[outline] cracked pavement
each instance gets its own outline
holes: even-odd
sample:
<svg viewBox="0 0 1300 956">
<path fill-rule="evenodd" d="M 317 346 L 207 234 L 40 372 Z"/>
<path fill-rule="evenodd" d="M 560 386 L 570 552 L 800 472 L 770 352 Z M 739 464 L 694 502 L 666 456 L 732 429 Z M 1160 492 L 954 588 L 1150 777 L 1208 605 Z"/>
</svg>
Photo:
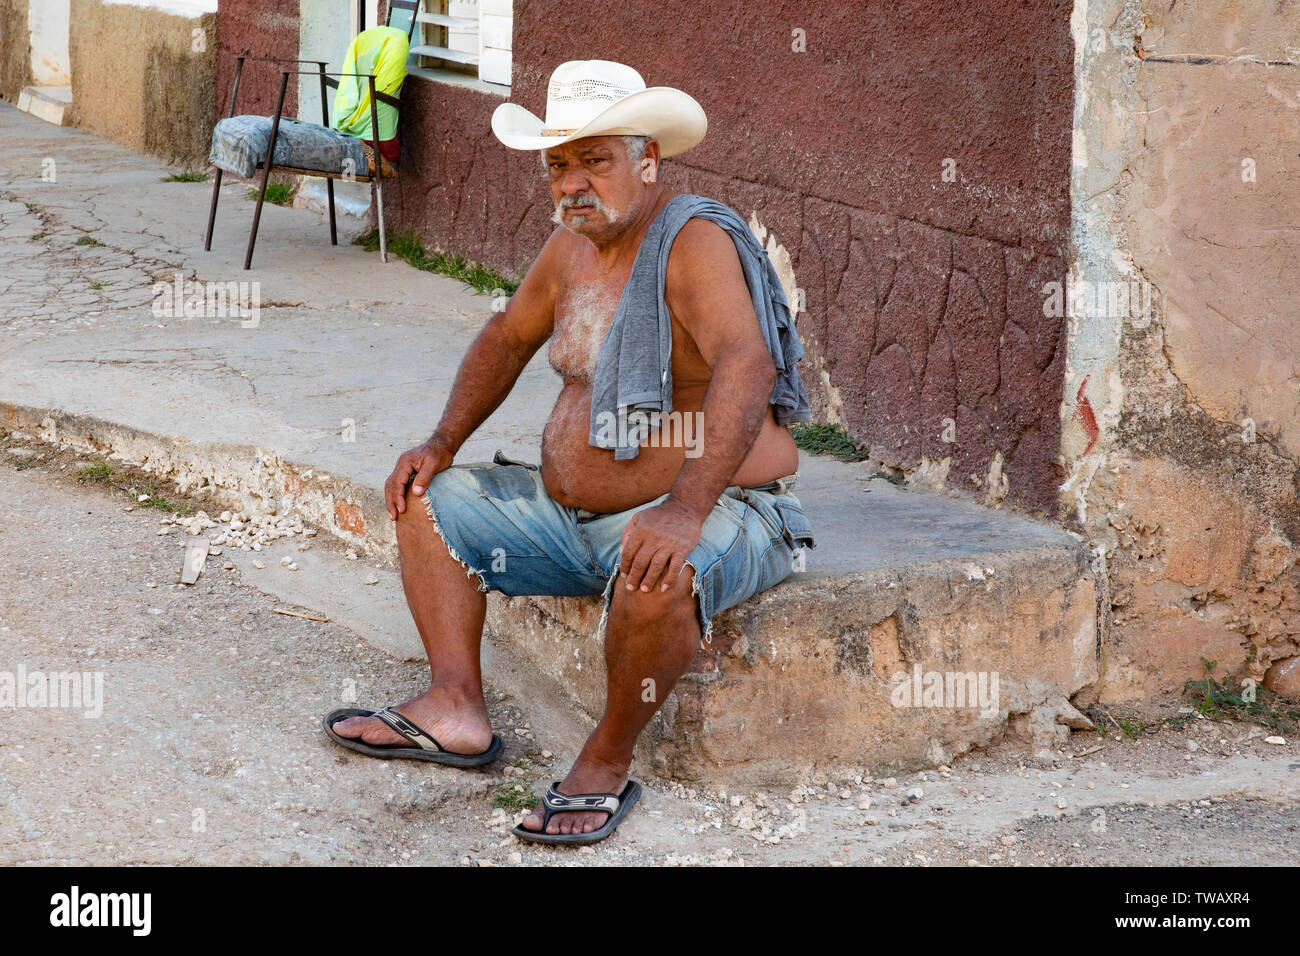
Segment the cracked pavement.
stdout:
<svg viewBox="0 0 1300 956">
<path fill-rule="evenodd" d="M 125 421 L 146 431 L 211 441 L 268 443 L 284 454 L 379 485 L 398 453 L 427 437 L 410 424 L 434 425 L 467 339 L 490 314 L 490 299 L 449 278 L 413 270 L 394 257 L 385 265 L 340 234 L 340 245 L 331 247 L 323 218 L 310 210 L 265 206 L 252 270 L 241 267 L 253 208 L 244 184 L 228 181 L 222 186 L 211 252 L 201 251 L 212 183 L 163 182 L 173 169 L 75 129 L 54 127 L 0 103 L 0 325 L 6 344 L 0 359 L 0 395 L 9 402 Z M 498 447 L 515 456 L 535 455 L 536 437 L 560 384 L 538 355 L 503 410 L 465 450 L 472 458 L 489 459 Z M 188 295 L 203 283 L 257 283 L 260 313 L 255 327 L 246 327 L 239 315 L 180 317 L 153 313 L 157 282 L 172 290 L 179 272 Z M 421 357 L 422 379 L 389 360 L 394 340 Z M 323 365 L 344 369 L 323 388 L 316 371 Z M 340 440 L 344 421 L 355 423 L 355 442 Z"/>
</svg>

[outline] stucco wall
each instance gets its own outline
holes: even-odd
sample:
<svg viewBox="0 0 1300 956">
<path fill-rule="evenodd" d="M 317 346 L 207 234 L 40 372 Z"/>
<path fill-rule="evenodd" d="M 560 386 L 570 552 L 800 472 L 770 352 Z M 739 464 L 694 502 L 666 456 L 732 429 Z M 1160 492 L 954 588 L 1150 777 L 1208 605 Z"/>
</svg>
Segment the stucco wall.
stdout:
<svg viewBox="0 0 1300 956">
<path fill-rule="evenodd" d="M 235 69 L 234 56 L 243 54 L 289 58 L 299 58 L 300 0 L 221 0 L 218 16 L 218 55 L 214 120 L 226 113 Z M 294 64 L 249 63 L 242 76 L 236 113 L 241 114 L 269 115 L 274 111 L 283 69 L 298 69 Z M 298 116 L 298 77 L 290 77 L 285 100 L 285 115 Z M 310 113 L 304 119 L 319 122 L 319 99 L 312 101 Z"/>
<path fill-rule="evenodd" d="M 0 0 L 0 98 L 13 102 L 24 87 L 30 82 L 31 71 L 30 54 L 30 36 L 28 24 L 28 0 Z"/>
<path fill-rule="evenodd" d="M 326 60 L 326 71 L 338 73 L 342 68 L 348 46 L 353 36 L 352 7 L 346 0 L 301 0 L 298 43 L 299 57 Z M 318 123 L 322 120 L 320 80 L 309 76 L 298 76 L 298 103 L 303 105 L 303 119 Z M 335 91 L 327 90 L 327 104 L 332 108 Z"/>
<path fill-rule="evenodd" d="M 680 86 L 699 99 L 711 121 L 703 144 L 664 166 L 667 183 L 726 201 L 748 219 L 752 211 L 789 251 L 808 306 L 799 323 L 809 357 L 805 374 L 824 418 L 840 419 L 883 460 L 983 498 L 1047 512 L 1056 504 L 1064 321 L 1042 316 L 1041 284 L 1064 276 L 1068 233 L 1072 53 L 1065 0 L 1010 7 L 997 0 L 864 5 L 830 1 L 783 9 L 733 0 L 709 5 L 677 1 L 603 9 L 597 51 L 590 30 L 575 30 L 559 4 L 536 0 L 516 3 L 513 100 L 541 114 L 550 71 L 562 60 L 598 56 L 630 63 L 652 84 Z M 462 251 L 511 272 L 526 267 L 550 231 L 551 204 L 533 155 L 512 156 L 490 135 L 489 118 L 500 98 L 412 78 L 405 93 L 403 175 L 392 209 L 394 229 L 414 228 L 426 242 Z M 795 53 L 796 30 L 804 31 L 806 51 Z M 953 182 L 944 181 L 945 160 L 952 160 Z"/>
<path fill-rule="evenodd" d="M 32 84 L 40 86 L 70 86 L 68 51 L 70 31 L 70 0 L 30 0 L 28 14 L 28 26 L 30 35 Z"/>
<path fill-rule="evenodd" d="M 1300 290 L 1300 243 L 1294 173 L 1300 121 L 1292 52 L 1300 47 L 1300 6 L 1292 0 L 1269 4 L 1172 5 L 1152 0 L 1079 1 L 1074 22 L 1081 52 L 1075 154 L 1076 266 L 1089 280 L 1135 280 L 1149 287 L 1150 310 L 1133 315 L 1088 315 L 1071 320 L 1064 454 L 1070 477 L 1063 496 L 1064 519 L 1091 542 L 1110 591 L 1103 700 L 1148 700 L 1180 689 L 1184 680 L 1204 677 L 1203 658 L 1217 662 L 1216 676 L 1255 681 L 1300 650 L 1300 508 L 1297 504 L 1300 451 L 1300 328 L 1293 305 Z"/>
<path fill-rule="evenodd" d="M 186 166 L 202 165 L 210 144 L 214 89 L 216 14 L 185 16 L 151 7 L 103 3 L 99 0 L 72 0 L 71 57 L 74 124 L 140 151 Z"/>
</svg>

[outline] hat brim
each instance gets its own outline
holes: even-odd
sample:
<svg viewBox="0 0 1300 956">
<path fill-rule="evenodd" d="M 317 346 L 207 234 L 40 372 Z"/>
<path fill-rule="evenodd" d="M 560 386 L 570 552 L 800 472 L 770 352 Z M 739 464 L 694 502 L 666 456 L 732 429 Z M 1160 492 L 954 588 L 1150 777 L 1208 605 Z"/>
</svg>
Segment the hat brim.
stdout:
<svg viewBox="0 0 1300 956">
<path fill-rule="evenodd" d="M 693 97 L 677 89 L 666 87 L 651 87 L 631 94 L 616 102 L 579 129 L 567 134 L 543 135 L 544 121 L 517 104 L 505 103 L 498 106 L 492 117 L 492 130 L 499 140 L 509 148 L 520 150 L 541 150 L 582 138 L 603 135 L 646 135 L 658 141 L 662 157 L 683 153 L 700 142 L 707 131 L 707 120 L 703 109 Z"/>
</svg>

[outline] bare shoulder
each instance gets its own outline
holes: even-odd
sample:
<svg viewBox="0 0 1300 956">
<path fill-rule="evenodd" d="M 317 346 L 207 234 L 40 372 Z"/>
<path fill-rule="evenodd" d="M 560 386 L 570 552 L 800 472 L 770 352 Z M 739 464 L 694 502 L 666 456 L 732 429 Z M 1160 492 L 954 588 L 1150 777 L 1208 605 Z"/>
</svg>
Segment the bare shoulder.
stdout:
<svg viewBox="0 0 1300 956">
<path fill-rule="evenodd" d="M 675 273 L 681 278 L 704 276 L 719 268 L 728 269 L 733 264 L 739 272 L 739 258 L 732 238 L 722 227 L 713 221 L 697 217 L 689 220 L 680 230 L 674 240 L 669 255 L 667 269 L 667 282 L 673 282 Z"/>
<path fill-rule="evenodd" d="M 765 348 L 735 243 L 729 233 L 715 222 L 694 217 L 681 228 L 669 253 L 664 294 L 668 308 L 692 337 L 704 358 L 712 366 L 718 356 L 727 350 Z"/>
<path fill-rule="evenodd" d="M 730 235 L 718 223 L 700 218 L 692 218 L 683 226 L 673 242 L 668 258 L 665 282 L 665 296 L 672 309 L 676 302 L 684 313 L 708 313 L 729 302 L 751 304 L 738 253 Z"/>
</svg>

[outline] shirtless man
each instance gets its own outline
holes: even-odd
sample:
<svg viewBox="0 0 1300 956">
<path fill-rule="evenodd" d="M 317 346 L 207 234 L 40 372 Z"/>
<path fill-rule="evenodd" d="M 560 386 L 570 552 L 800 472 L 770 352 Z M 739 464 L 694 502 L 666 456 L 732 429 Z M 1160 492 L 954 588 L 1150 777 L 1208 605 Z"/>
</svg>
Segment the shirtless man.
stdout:
<svg viewBox="0 0 1300 956">
<path fill-rule="evenodd" d="M 682 442 L 645 440 L 636 457 L 617 462 L 612 451 L 589 444 L 593 378 L 600 349 L 647 229 L 674 194 L 659 182 L 660 142 L 646 136 L 602 135 L 574 138 L 541 151 L 559 223 L 503 313 L 494 314 L 473 342 L 460 367 L 440 422 L 427 442 L 401 455 L 384 488 L 390 516 L 396 523 L 404 591 L 430 661 L 433 682 L 427 692 L 392 709 L 438 743 L 438 756 L 486 755 L 497 749 L 482 692 L 480 650 L 488 586 L 510 593 L 606 593 L 605 643 L 607 697 L 604 714 L 559 788 L 558 793 L 628 795 L 628 772 L 636 739 L 701 647 L 703 606 L 692 588 L 697 573 L 745 592 L 710 599 L 730 606 L 790 573 L 794 529 L 810 539 L 798 502 L 785 488 L 752 491 L 798 471 L 798 451 L 787 428 L 777 424 L 769 401 L 777 374 L 759 325 L 734 242 L 719 224 L 692 217 L 677 235 L 668 258 L 664 293 L 672 324 L 672 405 L 674 412 L 702 414 L 702 454 L 689 455 Z M 549 360 L 564 382 L 542 436 L 540 470 L 499 458 L 495 465 L 451 467 L 459 447 L 507 396 L 527 362 L 549 340 Z M 326 723 L 333 736 L 383 749 L 416 740 L 391 718 L 355 716 Z M 522 823 L 523 830 L 554 835 L 587 835 L 617 821 L 607 800 L 604 809 L 553 812 L 544 830 L 541 805 Z M 558 576 L 547 564 L 557 550 L 574 570 Z M 561 541 L 533 557 L 515 557 L 540 541 Z M 522 519 L 502 502 L 533 509 L 539 517 Z M 495 548 L 505 555 L 500 574 L 489 569 Z M 467 513 L 486 493 L 494 507 Z M 755 551 L 748 557 L 733 545 L 742 537 Z M 644 701 L 647 678 L 657 691 Z M 723 494 L 731 486 L 745 498 Z"/>
</svg>

